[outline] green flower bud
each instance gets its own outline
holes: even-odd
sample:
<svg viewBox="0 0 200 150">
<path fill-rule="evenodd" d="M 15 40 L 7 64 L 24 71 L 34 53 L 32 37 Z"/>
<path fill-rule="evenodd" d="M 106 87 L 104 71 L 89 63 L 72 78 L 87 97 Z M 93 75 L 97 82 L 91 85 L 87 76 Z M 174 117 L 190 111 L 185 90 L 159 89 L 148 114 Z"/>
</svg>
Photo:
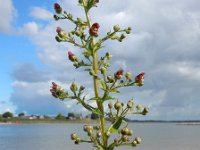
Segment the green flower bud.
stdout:
<svg viewBox="0 0 200 150">
<path fill-rule="evenodd" d="M 77 86 L 75 81 L 73 82 L 72 83 L 70 87 L 71 91 L 75 93 L 77 90 Z"/>
<path fill-rule="evenodd" d="M 146 115 L 149 111 L 150 110 L 146 107 L 145 107 L 142 112 L 142 115 Z"/>
<path fill-rule="evenodd" d="M 122 107 L 122 103 L 118 102 L 117 101 L 114 105 L 115 109 L 119 111 Z"/>
<path fill-rule="evenodd" d="M 59 16 L 55 15 L 53 16 L 56 22 L 57 21 L 59 20 Z"/>
<path fill-rule="evenodd" d="M 68 13 L 70 14 L 67 14 L 68 19 L 72 19 L 73 18 L 72 14 Z"/>
<path fill-rule="evenodd" d="M 138 144 L 140 144 L 142 140 L 140 139 L 142 138 L 136 137 L 135 140 L 137 143 Z"/>
<path fill-rule="evenodd" d="M 82 36 L 82 32 L 79 30 L 78 29 L 75 33 L 77 37 L 78 35 L 78 37 Z"/>
<path fill-rule="evenodd" d="M 137 146 L 137 141 L 134 140 L 132 143 L 133 148 L 134 147 Z"/>
<path fill-rule="evenodd" d="M 77 18 L 77 22 L 80 23 L 82 23 L 83 22 L 81 18 Z"/>
<path fill-rule="evenodd" d="M 87 134 L 88 132 L 88 136 L 92 136 L 93 134 L 93 130 L 92 129 L 88 129 Z"/>
<path fill-rule="evenodd" d="M 125 128 L 121 129 L 121 134 L 124 135 L 128 135 L 130 131 L 129 130 L 126 126 Z"/>
<path fill-rule="evenodd" d="M 109 60 L 113 57 L 112 56 L 108 51 L 106 54 L 107 59 Z"/>
<path fill-rule="evenodd" d="M 121 29 L 120 28 L 119 25 L 115 25 L 113 28 L 114 31 L 117 32 Z"/>
<path fill-rule="evenodd" d="M 134 135 L 133 134 L 133 131 L 131 130 L 130 129 L 127 135 L 130 136 Z"/>
<path fill-rule="evenodd" d="M 133 100 L 129 100 L 127 104 L 128 109 L 129 108 L 132 108 L 134 104 L 134 101 Z"/>
<path fill-rule="evenodd" d="M 123 33 L 120 37 L 120 39 L 124 39 L 126 37 Z"/>
<path fill-rule="evenodd" d="M 81 141 L 80 138 L 78 138 L 75 140 L 75 144 L 80 144 Z"/>
<path fill-rule="evenodd" d="M 57 42 L 62 42 L 62 39 L 57 35 L 55 38 Z"/>
<path fill-rule="evenodd" d="M 137 105 L 136 108 L 138 111 L 141 110 L 142 106 L 141 105 Z"/>
<path fill-rule="evenodd" d="M 106 133 L 106 137 L 110 137 L 110 133 L 111 134 L 108 130 Z"/>
<path fill-rule="evenodd" d="M 130 34 L 132 32 L 129 30 L 124 31 L 127 33 L 125 34 Z"/>
<path fill-rule="evenodd" d="M 107 78 L 109 82 L 109 83 L 113 83 L 114 81 L 113 77 L 110 75 L 108 76 L 107 77 Z"/>
<path fill-rule="evenodd" d="M 93 71 L 95 70 L 92 70 L 88 73 L 92 76 L 96 76 L 95 72 Z"/>
<path fill-rule="evenodd" d="M 108 105 L 109 109 L 112 109 L 113 108 L 113 104 L 110 102 Z"/>
<path fill-rule="evenodd" d="M 107 70 L 105 67 L 102 67 L 100 71 L 101 71 L 101 73 L 105 75 Z"/>
<path fill-rule="evenodd" d="M 123 135 L 122 137 L 122 141 L 125 142 L 129 141 L 129 139 L 127 135 Z"/>
<path fill-rule="evenodd" d="M 132 79 L 132 74 L 129 72 L 128 71 L 125 75 L 126 79 L 129 81 L 133 80 Z"/>
<path fill-rule="evenodd" d="M 96 136 L 99 138 L 100 138 L 102 134 L 100 133 L 102 132 L 97 132 Z"/>
<path fill-rule="evenodd" d="M 129 26 L 127 30 L 131 31 L 133 29 L 130 27 Z"/>
<path fill-rule="evenodd" d="M 74 140 L 76 140 L 78 137 L 76 133 L 72 133 L 71 135 L 71 139 Z"/>
</svg>

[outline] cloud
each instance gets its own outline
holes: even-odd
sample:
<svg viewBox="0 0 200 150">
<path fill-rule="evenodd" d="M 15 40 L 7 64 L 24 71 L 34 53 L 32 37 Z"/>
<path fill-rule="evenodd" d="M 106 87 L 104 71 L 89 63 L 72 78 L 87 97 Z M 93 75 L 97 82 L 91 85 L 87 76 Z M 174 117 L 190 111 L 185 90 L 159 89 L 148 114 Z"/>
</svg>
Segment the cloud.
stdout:
<svg viewBox="0 0 200 150">
<path fill-rule="evenodd" d="M 0 17 L 1 15 L 0 23 L 1 21 L 0 26 L 0 30 L 1 32 L 10 33 L 12 32 L 12 23 L 15 18 L 17 14 L 17 12 L 13 5 L 12 0 L 7 0 L 6 2 L 2 0 L 0 0 Z"/>
<path fill-rule="evenodd" d="M 170 0 L 161 1 L 153 0 L 150 2 L 143 0 L 132 1 L 128 0 L 113 3 L 113 0 L 102 1 L 98 7 L 98 9 L 94 8 L 91 12 L 92 20 L 100 23 L 100 36 L 104 36 L 108 31 L 112 29 L 113 25 L 118 24 L 124 27 L 132 26 L 133 34 L 127 35 L 126 39 L 121 43 L 108 41 L 104 44 L 107 48 L 100 50 L 100 56 L 106 51 L 108 51 L 114 56 L 110 63 L 113 67 L 109 73 L 112 74 L 118 69 L 122 67 L 126 71 L 132 71 L 134 76 L 142 71 L 146 71 L 145 80 L 145 85 L 140 88 L 133 88 L 122 90 L 125 94 L 120 95 L 120 100 L 125 101 L 133 97 L 137 103 L 149 106 L 151 111 L 149 115 L 145 119 L 196 119 L 200 114 L 198 107 L 199 101 L 199 94 L 198 90 L 200 85 L 199 76 L 200 57 L 199 48 L 200 31 L 199 6 L 199 1 L 195 0 L 191 1 L 181 0 L 174 1 Z M 56 34 L 56 26 L 61 26 L 67 32 L 74 28 L 71 23 L 67 23 L 63 21 L 57 22 L 49 22 L 49 24 L 41 26 L 36 22 L 30 22 L 24 25 L 24 31 L 37 47 L 37 54 L 42 62 L 51 68 L 50 72 L 42 72 L 33 67 L 30 72 L 28 70 L 24 75 L 20 75 L 20 71 L 25 70 L 23 65 L 14 72 L 14 92 L 11 99 L 19 108 L 19 110 L 27 110 L 30 112 L 44 112 L 43 106 L 49 113 L 54 113 L 58 111 L 73 110 L 79 106 L 74 107 L 72 102 L 67 100 L 66 104 L 62 102 L 52 102 L 48 92 L 50 80 L 56 80 L 61 83 L 66 83 L 68 86 L 75 78 L 79 85 L 83 84 L 92 88 L 92 80 L 87 77 L 88 73 L 84 72 L 83 69 L 75 70 L 72 65 L 68 60 L 66 53 L 68 50 L 73 51 L 80 59 L 82 51 L 67 43 L 56 43 L 54 38 Z M 74 17 L 83 16 L 83 11 L 80 11 L 80 7 L 76 7 L 76 3 L 67 0 L 61 3 L 69 5 L 64 5 L 67 11 L 74 14 Z M 37 100 L 41 101 L 41 108 Z M 30 77 L 24 76 L 30 74 Z"/>
<path fill-rule="evenodd" d="M 32 8 L 31 9 L 30 16 L 34 17 L 36 19 L 47 20 L 51 20 L 53 15 L 52 13 L 45 9 L 40 7 L 34 7 Z"/>
</svg>

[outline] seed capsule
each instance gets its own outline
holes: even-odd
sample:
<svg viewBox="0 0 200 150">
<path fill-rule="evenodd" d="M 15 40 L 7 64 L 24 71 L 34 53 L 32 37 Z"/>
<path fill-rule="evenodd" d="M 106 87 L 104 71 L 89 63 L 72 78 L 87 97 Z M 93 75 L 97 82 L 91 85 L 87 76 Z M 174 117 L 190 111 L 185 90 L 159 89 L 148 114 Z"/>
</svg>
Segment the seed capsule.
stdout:
<svg viewBox="0 0 200 150">
<path fill-rule="evenodd" d="M 72 133 L 71 135 L 71 139 L 74 140 L 75 140 L 79 137 L 75 134 L 77 133 Z"/>
<path fill-rule="evenodd" d="M 140 144 L 142 140 L 140 139 L 142 138 L 136 137 L 135 140 L 137 143 L 138 144 Z"/>
</svg>

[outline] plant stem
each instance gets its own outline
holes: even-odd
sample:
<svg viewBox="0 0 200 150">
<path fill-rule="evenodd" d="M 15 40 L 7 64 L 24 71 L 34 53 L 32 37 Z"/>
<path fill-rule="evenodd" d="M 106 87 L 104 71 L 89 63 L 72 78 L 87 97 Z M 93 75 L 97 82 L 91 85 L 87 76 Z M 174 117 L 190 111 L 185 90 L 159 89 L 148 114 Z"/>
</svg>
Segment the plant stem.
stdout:
<svg viewBox="0 0 200 150">
<path fill-rule="evenodd" d="M 99 86 L 98 77 L 98 55 L 96 50 L 93 50 L 92 59 L 93 57 L 93 69 L 95 73 L 97 76 L 94 76 L 93 79 L 94 89 L 95 97 L 100 97 Z M 96 102 L 99 110 L 101 111 L 102 115 L 100 117 L 100 124 L 102 136 L 103 146 L 106 150 L 107 148 L 107 142 L 108 138 L 107 140 L 105 129 L 106 131 L 106 125 L 104 117 L 104 111 L 103 102 L 97 100 Z M 89 28 L 90 28 L 92 24 L 91 25 L 91 21 L 88 11 L 85 6 L 85 1 L 83 0 L 83 4 L 85 12 L 85 13 L 87 20 Z M 94 47 L 95 44 L 95 40 L 93 36 L 92 39 L 91 43 Z"/>
</svg>

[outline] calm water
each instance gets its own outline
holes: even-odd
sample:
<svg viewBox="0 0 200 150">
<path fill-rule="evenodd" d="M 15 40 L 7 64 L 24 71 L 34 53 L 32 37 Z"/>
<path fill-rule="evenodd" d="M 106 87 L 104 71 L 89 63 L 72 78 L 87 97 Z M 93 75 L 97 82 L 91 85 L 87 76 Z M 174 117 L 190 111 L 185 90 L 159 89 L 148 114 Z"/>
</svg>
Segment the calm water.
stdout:
<svg viewBox="0 0 200 150">
<path fill-rule="evenodd" d="M 82 137 L 86 137 L 82 131 L 82 124 L 23 124 L 17 125 L 11 124 L 9 125 L 0 125 L 0 150 L 91 150 L 92 148 L 87 144 L 74 145 L 72 141 L 70 140 L 69 136 L 71 132 L 76 131 Z M 143 143 L 134 149 L 138 150 L 200 150 L 200 126 L 196 126 L 178 125 L 171 123 L 139 123 L 133 124 L 129 124 L 129 127 L 133 129 L 134 135 L 142 137 Z M 116 150 L 130 150 L 134 148 L 128 147 L 123 147 Z"/>
</svg>

